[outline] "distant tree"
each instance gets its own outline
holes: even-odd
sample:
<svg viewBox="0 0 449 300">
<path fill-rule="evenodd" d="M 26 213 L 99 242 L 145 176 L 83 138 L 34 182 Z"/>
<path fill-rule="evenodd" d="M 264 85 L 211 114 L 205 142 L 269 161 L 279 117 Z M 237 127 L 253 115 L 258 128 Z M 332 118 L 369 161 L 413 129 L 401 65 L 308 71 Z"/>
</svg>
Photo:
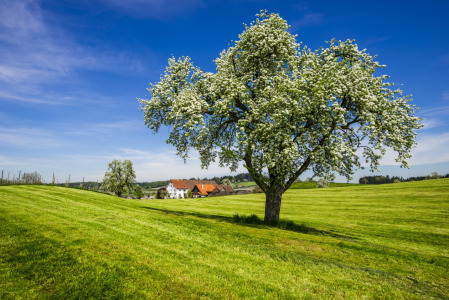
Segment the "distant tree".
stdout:
<svg viewBox="0 0 449 300">
<path fill-rule="evenodd" d="M 350 179 L 354 169 L 363 168 L 359 153 L 372 169 L 376 170 L 387 148 L 393 149 L 398 155 L 396 160 L 406 167 L 410 151 L 415 144 L 416 130 L 421 127 L 413 105 L 409 104 L 411 97 L 401 95 L 402 91 L 390 88 L 395 84 L 386 81 L 389 75 L 381 75 L 378 69 L 384 67 L 364 50 L 360 50 L 353 40 L 339 41 L 331 40 L 327 47 L 313 51 L 297 42 L 286 21 L 277 14 L 272 14 L 262 11 L 229 48 L 221 52 L 220 57 L 215 60 L 216 73 L 206 72 L 193 65 L 189 57 L 169 59 L 168 66 L 159 83 L 150 85 L 151 99 L 140 99 L 146 125 L 155 133 L 164 125 L 171 129 L 167 142 L 176 147 L 177 154 L 187 160 L 190 148 L 199 151 L 202 166 L 206 167 L 218 158 L 220 165 L 229 167 L 234 172 L 242 160 L 248 171 L 265 194 L 265 223 L 278 222 L 283 193 L 295 182 L 296 178 L 310 168 L 319 177 L 328 172 L 335 172 Z"/>
<path fill-rule="evenodd" d="M 27 173 L 23 173 L 21 181 L 22 180 L 24 183 L 29 184 L 42 184 L 42 176 L 36 170 L 35 172 Z"/>
<path fill-rule="evenodd" d="M 187 192 L 187 197 L 189 198 L 193 198 L 193 192 L 189 189 Z"/>
<path fill-rule="evenodd" d="M 108 169 L 109 171 L 105 173 L 103 180 L 102 187 L 105 191 L 109 191 L 115 193 L 119 197 L 126 191 L 133 192 L 133 185 L 135 182 L 136 175 L 135 174 L 131 160 L 126 160 L 122 162 L 119 160 L 115 160 L 108 164 Z"/>
<path fill-rule="evenodd" d="M 399 183 L 402 181 L 400 179 L 396 178 L 393 180 L 393 183 Z"/>
<path fill-rule="evenodd" d="M 432 179 L 440 179 L 442 176 L 438 173 L 436 172 L 432 172 L 430 175 Z"/>
<path fill-rule="evenodd" d="M 324 174 L 326 175 L 320 178 L 319 179 L 317 183 L 317 188 L 328 188 L 331 181 L 335 180 L 335 175 L 333 174 L 328 174 L 330 173 L 326 174 Z"/>
<path fill-rule="evenodd" d="M 231 185 L 231 181 L 227 178 L 226 178 L 222 180 L 222 184 L 225 185 Z"/>
<path fill-rule="evenodd" d="M 134 188 L 134 193 L 133 191 L 134 196 L 138 199 L 141 199 L 144 195 L 144 194 L 141 187 L 139 186 L 141 185 L 136 185 Z"/>
<path fill-rule="evenodd" d="M 156 199 L 166 199 L 168 196 L 169 195 L 165 188 L 162 188 L 158 190 L 156 194 Z"/>
</svg>

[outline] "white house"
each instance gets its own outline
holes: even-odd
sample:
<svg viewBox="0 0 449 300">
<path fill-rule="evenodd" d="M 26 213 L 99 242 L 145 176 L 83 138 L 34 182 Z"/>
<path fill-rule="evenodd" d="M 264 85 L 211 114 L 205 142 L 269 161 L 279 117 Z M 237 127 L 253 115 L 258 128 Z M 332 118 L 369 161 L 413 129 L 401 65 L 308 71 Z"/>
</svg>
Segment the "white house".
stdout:
<svg viewBox="0 0 449 300">
<path fill-rule="evenodd" d="M 171 179 L 168 183 L 166 187 L 166 189 L 169 195 L 169 198 L 186 198 L 187 194 L 188 188 L 185 183 L 184 180 L 179 180 Z"/>
<path fill-rule="evenodd" d="M 168 183 L 166 187 L 166 189 L 169 195 L 167 196 L 170 198 L 186 198 L 187 196 L 187 191 L 189 190 L 193 191 L 195 185 L 212 185 L 215 187 L 219 185 L 214 181 L 206 180 L 189 180 L 175 179 L 171 179 Z"/>
</svg>

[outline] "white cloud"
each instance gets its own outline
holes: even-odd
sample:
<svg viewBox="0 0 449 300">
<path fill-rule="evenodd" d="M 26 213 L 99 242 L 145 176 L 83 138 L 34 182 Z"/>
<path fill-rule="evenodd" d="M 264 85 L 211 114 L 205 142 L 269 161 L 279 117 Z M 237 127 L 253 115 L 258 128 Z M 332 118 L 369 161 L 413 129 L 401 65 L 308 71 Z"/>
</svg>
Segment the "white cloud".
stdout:
<svg viewBox="0 0 449 300">
<path fill-rule="evenodd" d="M 42 24 L 42 16 L 39 11 L 37 7 L 37 1 L 24 0 L 22 1 L 4 1 L 0 2 L 0 25 L 11 29 L 15 31 L 17 35 L 29 35 L 33 33 L 45 31 L 45 27 Z"/>
<path fill-rule="evenodd" d="M 23 160 L 20 160 L 9 157 L 4 155 L 0 155 L 0 165 L 1 165 L 3 169 L 4 167 L 9 168 L 19 166 L 21 166 L 25 164 Z"/>
<path fill-rule="evenodd" d="M 418 145 L 416 149 L 412 152 L 414 156 L 411 160 L 411 163 L 416 165 L 429 164 L 434 164 L 438 163 L 449 162 L 449 132 L 443 132 L 445 133 L 434 134 L 430 134 L 422 135 L 422 137 L 418 138 Z"/>
<path fill-rule="evenodd" d="M 409 162 L 412 165 L 421 165 L 432 164 L 445 163 L 449 162 L 449 132 L 447 132 L 436 134 L 427 134 L 420 132 L 421 133 L 418 137 L 417 142 L 417 146 L 411 152 L 413 156 Z M 381 161 L 381 165 L 388 165 L 399 166 L 400 164 L 395 161 L 397 154 L 392 150 L 387 150 L 386 154 Z"/>
<path fill-rule="evenodd" d="M 53 133 L 45 130 L 32 128 L 16 128 L 12 129 L 8 128 L 0 127 L 0 145 L 4 145 L 24 147 L 34 149 L 41 149 L 50 148 L 54 147 L 61 146 L 61 142 L 56 138 Z"/>
<path fill-rule="evenodd" d="M 145 17 L 162 20 L 189 14 L 198 9 L 205 6 L 204 0 L 130 0 L 126 1 L 118 0 L 102 0 L 106 3 L 122 12 L 138 17 Z"/>
<path fill-rule="evenodd" d="M 73 104 L 75 98 L 71 97 L 65 96 L 42 95 L 38 92 L 33 93 L 35 94 L 22 93 L 18 95 L 0 91 L 0 99 L 2 99 L 14 101 L 18 101 L 28 103 L 41 104 L 64 105 Z"/>
<path fill-rule="evenodd" d="M 319 13 L 308 13 L 307 15 L 306 13 L 302 19 L 291 22 L 291 28 L 292 32 L 295 32 L 302 28 L 310 26 L 314 26 L 322 24 L 325 22 L 324 15 L 325 14 Z"/>
<path fill-rule="evenodd" d="M 0 99 L 15 100 L 23 102 L 46 104 L 54 104 L 65 103 L 71 100 L 61 92 L 52 91 L 52 86 L 57 86 L 62 82 L 66 92 L 78 84 L 83 84 L 83 79 L 77 75 L 80 70 L 119 72 L 126 70 L 142 70 L 141 63 L 129 55 L 122 52 L 118 53 L 104 50 L 100 48 L 89 48 L 79 45 L 68 31 L 63 29 L 56 23 L 54 18 L 42 10 L 38 1 L 0 1 L 0 88 L 2 92 Z M 42 90 L 46 90 L 46 94 L 38 93 Z"/>
<path fill-rule="evenodd" d="M 376 44 L 381 43 L 389 39 L 391 37 L 387 36 L 383 36 L 381 37 L 372 37 L 366 38 L 365 43 L 364 43 L 366 46 Z"/>
<path fill-rule="evenodd" d="M 189 159 L 184 163 L 183 159 L 176 155 L 175 150 L 155 151 L 147 151 L 136 149 L 125 148 L 121 150 L 121 154 L 117 156 L 120 159 L 130 159 L 133 163 L 136 173 L 138 181 L 144 181 L 161 180 L 173 178 L 182 178 L 201 177 L 199 178 L 218 176 L 231 173 L 229 168 L 223 168 L 218 165 L 218 163 L 213 163 L 206 169 L 202 169 L 198 153 L 192 152 Z M 242 165 L 237 171 L 237 173 L 248 172 Z"/>
<path fill-rule="evenodd" d="M 449 91 L 445 91 L 442 96 L 443 101 L 444 100 L 449 101 Z"/>
<path fill-rule="evenodd" d="M 99 134 L 104 135 L 115 135 L 118 131 L 123 132 L 131 132 L 143 126 L 141 120 L 136 120 L 134 121 L 119 121 L 107 123 L 88 123 L 80 124 L 75 130 L 71 127 L 62 130 L 61 133 L 68 136 L 90 136 L 88 135 L 98 136 Z M 62 123 L 59 127 L 66 127 Z"/>
<path fill-rule="evenodd" d="M 424 118 L 424 121 L 423 119 L 422 124 L 425 126 L 420 130 L 426 130 L 440 127 L 443 123 L 444 124 L 443 122 L 437 119 Z"/>
<path fill-rule="evenodd" d="M 449 106 L 438 106 L 440 107 L 426 109 L 418 111 L 418 115 L 423 118 L 423 119 L 422 123 L 426 126 L 422 129 L 420 130 L 425 130 L 439 128 L 445 128 L 445 127 L 448 122 L 449 121 L 447 117 L 449 114 Z"/>
<path fill-rule="evenodd" d="M 115 159 L 122 160 L 128 159 L 132 161 L 135 172 L 137 177 L 137 181 L 146 181 L 167 180 L 173 178 L 210 177 L 219 176 L 231 173 L 229 168 L 221 168 L 215 163 L 211 164 L 208 169 L 202 169 L 197 154 L 192 153 L 191 158 L 184 163 L 183 159 L 176 155 L 175 151 L 171 149 L 151 150 L 146 150 L 127 148 L 122 148 L 113 152 L 91 155 L 66 155 L 56 158 L 53 163 L 64 167 L 65 173 L 72 174 L 73 181 L 80 180 L 83 176 L 87 180 L 102 180 L 107 168 L 108 163 Z M 237 173 L 248 172 L 242 166 Z M 105 170 L 99 174 L 98 170 Z"/>
</svg>

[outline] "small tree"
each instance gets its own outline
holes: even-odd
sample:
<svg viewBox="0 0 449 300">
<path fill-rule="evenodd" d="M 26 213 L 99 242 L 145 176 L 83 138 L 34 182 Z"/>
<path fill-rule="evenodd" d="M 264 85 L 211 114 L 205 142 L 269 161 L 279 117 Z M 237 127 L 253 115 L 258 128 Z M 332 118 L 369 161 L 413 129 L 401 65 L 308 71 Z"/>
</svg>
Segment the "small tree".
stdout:
<svg viewBox="0 0 449 300">
<path fill-rule="evenodd" d="M 325 174 L 325 176 L 320 178 L 319 179 L 317 183 L 317 188 L 328 188 L 331 181 L 335 180 L 335 175 L 333 174 Z"/>
<path fill-rule="evenodd" d="M 222 180 L 222 184 L 225 185 L 231 185 L 231 181 L 227 178 L 226 178 Z"/>
<path fill-rule="evenodd" d="M 362 184 L 368 184 L 369 182 L 367 178 L 365 177 L 362 178 L 358 181 Z"/>
<path fill-rule="evenodd" d="M 189 189 L 187 192 L 187 197 L 189 198 L 193 198 L 193 192 Z"/>
<path fill-rule="evenodd" d="M 169 195 L 165 188 L 162 188 L 158 190 L 156 194 L 156 199 L 166 199 L 168 196 Z"/>
<path fill-rule="evenodd" d="M 144 195 L 144 194 L 141 187 L 139 186 L 141 185 L 136 185 L 134 188 L 134 194 L 133 192 L 134 196 L 138 199 L 141 199 Z"/>
<path fill-rule="evenodd" d="M 28 173 L 24 172 L 22 176 L 21 180 L 27 184 L 42 184 L 42 178 L 41 174 L 36 171 L 34 172 Z M 19 179 L 20 181 L 20 178 Z"/>
<path fill-rule="evenodd" d="M 108 164 L 108 168 L 109 172 L 106 172 L 103 180 L 102 187 L 105 191 L 109 191 L 115 193 L 119 197 L 126 191 L 133 192 L 133 185 L 135 182 L 136 175 L 135 174 L 131 160 L 125 160 L 123 163 L 119 160 L 114 160 Z"/>
<path fill-rule="evenodd" d="M 440 179 L 442 176 L 437 172 L 432 172 L 430 175 L 431 178 L 434 179 Z"/>
<path fill-rule="evenodd" d="M 412 97 L 403 97 L 400 90 L 392 90 L 393 83 L 386 82 L 388 75 L 375 76 L 383 66 L 351 40 L 343 41 L 330 40 L 328 47 L 312 51 L 296 42 L 296 36 L 291 34 L 287 22 L 275 14 L 268 14 L 262 11 L 250 26 L 245 25 L 245 31 L 239 35 L 239 39 L 215 60 L 216 73 L 205 72 L 194 66 L 189 57 L 169 59 L 169 64 L 159 83 L 150 85 L 151 100 L 140 99 L 146 125 L 156 133 L 162 125 L 171 128 L 167 142 L 175 146 L 179 155 L 186 159 L 191 148 L 199 152 L 202 166 L 206 167 L 218 158 L 220 165 L 229 167 L 234 172 L 241 161 L 266 196 L 265 209 L 265 222 L 278 221 L 283 194 L 304 171 L 311 169 L 318 177 L 332 171 L 350 179 L 354 169 L 362 167 L 357 149 L 363 149 L 362 154 L 372 169 L 378 169 L 380 159 L 389 147 L 398 153 L 397 161 L 407 168 L 411 148 L 415 145 L 416 129 L 421 127 L 413 106 L 408 103 Z"/>
</svg>

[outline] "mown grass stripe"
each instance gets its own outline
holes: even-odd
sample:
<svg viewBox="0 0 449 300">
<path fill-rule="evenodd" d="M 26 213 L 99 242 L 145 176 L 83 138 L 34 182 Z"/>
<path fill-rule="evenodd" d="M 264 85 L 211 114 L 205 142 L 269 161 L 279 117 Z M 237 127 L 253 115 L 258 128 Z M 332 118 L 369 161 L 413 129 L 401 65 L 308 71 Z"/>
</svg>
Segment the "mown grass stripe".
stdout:
<svg viewBox="0 0 449 300">
<path fill-rule="evenodd" d="M 233 213 L 263 215 L 264 195 L 249 195 L 193 200 L 154 200 L 148 201 L 126 200 L 102 194 L 58 187 L 38 186 L 0 187 L 1 238 L 0 249 L 0 277 L 1 297 L 46 298 L 50 297 L 65 298 L 88 297 L 89 289 L 94 296 L 113 298 L 253 298 L 263 299 L 316 297 L 349 298 L 395 298 L 420 299 L 424 297 L 443 298 L 447 296 L 449 255 L 447 251 L 449 227 L 447 219 L 449 180 L 428 182 L 436 189 L 432 197 L 432 187 L 404 184 L 382 186 L 359 186 L 321 190 L 290 190 L 285 195 L 281 215 L 299 224 L 303 222 L 315 230 L 307 234 L 261 225 L 233 223 Z M 424 196 L 421 200 L 413 194 L 417 189 Z M 120 280 L 120 285 L 111 288 L 111 281 Z M 14 261 L 14 257 L 25 257 L 30 260 Z M 20 228 L 8 232 L 5 228 Z"/>
</svg>

